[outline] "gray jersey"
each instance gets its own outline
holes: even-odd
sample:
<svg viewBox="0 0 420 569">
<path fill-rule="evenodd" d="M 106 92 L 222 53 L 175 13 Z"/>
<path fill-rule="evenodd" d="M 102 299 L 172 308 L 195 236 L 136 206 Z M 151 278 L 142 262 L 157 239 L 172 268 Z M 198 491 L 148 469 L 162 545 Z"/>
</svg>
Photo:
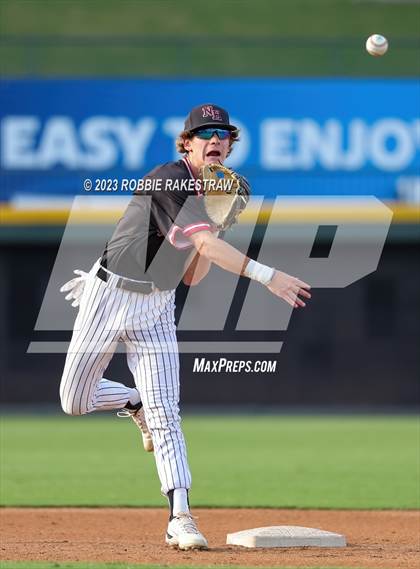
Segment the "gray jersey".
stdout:
<svg viewBox="0 0 420 569">
<path fill-rule="evenodd" d="M 160 188 L 137 192 L 133 197 L 107 245 L 101 260 L 102 265 L 115 274 L 132 279 L 144 281 L 153 281 L 160 290 L 175 289 L 182 278 L 185 262 L 192 249 L 192 244 L 188 237 L 195 232 L 214 229 L 204 207 L 202 196 L 194 188 L 194 179 L 188 160 L 184 159 L 159 166 L 146 175 L 144 179 L 161 180 Z M 169 185 L 169 189 L 165 189 L 166 179 L 174 182 Z M 191 182 L 182 186 L 181 181 Z"/>
</svg>

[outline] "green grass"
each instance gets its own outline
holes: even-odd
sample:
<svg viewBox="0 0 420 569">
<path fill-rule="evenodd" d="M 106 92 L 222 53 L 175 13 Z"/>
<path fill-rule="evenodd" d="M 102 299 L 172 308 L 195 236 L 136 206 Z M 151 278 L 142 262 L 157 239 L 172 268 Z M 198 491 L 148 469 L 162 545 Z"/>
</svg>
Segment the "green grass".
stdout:
<svg viewBox="0 0 420 569">
<path fill-rule="evenodd" d="M 403 3 L 356 2 L 352 0 L 216 0 L 210 3 L 203 0 L 137 0 L 77 0 L 71 1 L 41 0 L 2 0 L 0 4 L 0 35 L 16 36 L 22 42 L 16 45 L 0 44 L 0 53 L 3 75 L 38 74 L 42 75 L 137 76 L 185 75 L 200 76 L 356 75 L 375 76 L 416 76 L 419 72 L 418 46 L 406 42 L 419 41 L 420 5 Z M 375 31 L 386 35 L 390 41 L 390 50 L 386 57 L 377 59 L 367 56 L 364 50 L 364 40 Z M 162 41 L 145 48 L 133 44 L 132 40 L 125 46 L 112 45 L 113 38 L 140 38 L 145 36 Z M 66 47 L 53 40 L 49 46 L 24 45 L 29 36 L 71 38 Z M 96 45 L 78 45 L 77 37 L 103 39 Z M 294 39 L 290 46 L 266 43 L 267 38 L 278 40 Z M 246 46 L 234 42 L 235 38 L 255 42 Z M 300 38 L 312 40 L 314 45 L 302 46 Z M 179 39 L 192 41 L 189 45 L 180 46 Z M 322 47 L 315 44 L 330 41 L 336 43 Z"/>
<path fill-rule="evenodd" d="M 415 18 L 419 13 L 419 7 L 411 3 L 398 2 L 382 3 L 378 6 L 377 2 L 345 0 L 261 0 L 257 3 L 253 0 L 214 0 L 210 3 L 203 0 L 182 0 L 178 2 L 167 0 L 80 0 L 58 2 L 54 0 L 2 0 L 1 5 L 2 22 L 0 31 L 19 35 L 32 34 L 60 34 L 81 35 L 115 34 L 128 35 L 137 34 L 176 35 L 180 36 L 204 33 L 238 37 L 239 36 L 290 35 L 304 37 L 332 37 L 353 36 L 355 28 L 369 34 L 377 30 L 386 35 L 393 31 L 396 37 L 419 36 L 418 23 Z"/>
<path fill-rule="evenodd" d="M 294 507 L 307 508 L 415 508 L 419 506 L 419 425 L 416 417 L 353 417 L 219 416 L 211 417 L 189 416 L 183 421 L 193 476 L 192 502 L 194 506 Z M 132 423 L 109 416 L 63 417 L 3 417 L 1 432 L 1 504 L 27 506 L 89 506 L 165 506 L 167 501 L 161 496 L 153 456 L 142 451 L 138 433 Z"/>
</svg>

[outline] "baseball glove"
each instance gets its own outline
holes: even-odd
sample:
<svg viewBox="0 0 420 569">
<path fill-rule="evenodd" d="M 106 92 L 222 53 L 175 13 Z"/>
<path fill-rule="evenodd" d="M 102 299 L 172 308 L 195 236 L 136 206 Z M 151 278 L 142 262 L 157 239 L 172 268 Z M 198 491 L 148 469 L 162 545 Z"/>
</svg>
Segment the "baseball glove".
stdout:
<svg viewBox="0 0 420 569">
<path fill-rule="evenodd" d="M 203 184 L 204 203 L 207 214 L 218 230 L 223 231 L 230 227 L 238 221 L 238 217 L 246 207 L 249 200 L 250 192 L 250 186 L 247 180 L 232 170 L 220 164 L 209 164 L 202 167 L 200 173 Z"/>
</svg>

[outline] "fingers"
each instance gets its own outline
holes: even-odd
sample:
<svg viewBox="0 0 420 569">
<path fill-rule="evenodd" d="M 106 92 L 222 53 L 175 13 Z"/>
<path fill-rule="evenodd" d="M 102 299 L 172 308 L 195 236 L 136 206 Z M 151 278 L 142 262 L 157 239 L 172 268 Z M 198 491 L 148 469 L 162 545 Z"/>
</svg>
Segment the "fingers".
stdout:
<svg viewBox="0 0 420 569">
<path fill-rule="evenodd" d="M 73 289 L 76 284 L 76 282 L 74 282 L 78 279 L 72 279 L 64 284 L 60 289 L 60 292 L 66 292 Z"/>
<path fill-rule="evenodd" d="M 78 300 L 76 299 L 80 298 L 83 293 L 84 289 L 85 288 L 78 283 L 76 285 L 72 287 L 69 293 L 65 296 L 65 300 L 69 300 L 68 301 L 73 299 Z"/>
<path fill-rule="evenodd" d="M 67 282 L 60 288 L 60 292 L 66 292 L 73 289 L 74 287 L 78 285 L 81 281 L 86 279 L 88 275 L 89 274 L 81 270 L 76 269 L 74 272 L 75 274 L 79 275 L 79 276 L 72 279 Z"/>
<path fill-rule="evenodd" d="M 84 279 L 83 277 L 78 277 L 72 279 L 66 283 L 60 288 L 60 292 L 66 292 L 73 289 L 79 285 Z"/>
<path fill-rule="evenodd" d="M 290 305 L 294 308 L 298 306 L 297 305 L 295 301 L 292 297 L 287 296 L 277 295 L 280 298 L 284 300 Z"/>
<path fill-rule="evenodd" d="M 307 283 L 296 278 L 295 280 L 295 284 L 300 288 L 306 289 L 310 290 L 312 286 Z"/>
<path fill-rule="evenodd" d="M 299 298 L 296 294 L 289 294 L 288 297 L 288 301 L 292 306 L 296 308 L 299 307 L 305 307 L 306 305 L 304 301 Z M 289 301 L 290 299 L 290 303 Z"/>
<path fill-rule="evenodd" d="M 293 300 L 294 306 L 295 307 L 306 307 L 306 303 L 299 297 L 301 296 L 305 298 L 310 299 L 312 296 L 309 292 L 304 289 L 295 287 L 294 289 L 288 292 L 288 297 Z"/>
<path fill-rule="evenodd" d="M 276 272 L 275 276 L 279 276 L 281 278 L 274 279 L 268 286 L 269 290 L 277 296 L 285 301 L 294 308 L 306 307 L 306 302 L 302 299 L 311 299 L 312 296 L 310 292 L 311 286 L 307 283 L 295 277 L 280 272 Z"/>
<path fill-rule="evenodd" d="M 297 296 L 295 302 L 298 307 L 306 307 L 306 303 L 303 301 L 298 297 Z"/>
<path fill-rule="evenodd" d="M 310 299 L 312 296 L 311 294 L 304 289 L 298 289 L 295 293 L 306 298 Z"/>
<path fill-rule="evenodd" d="M 278 290 L 268 287 L 270 291 L 278 297 L 285 301 L 294 308 L 302 307 L 306 306 L 305 302 L 299 298 L 297 292 L 293 292 L 292 290 L 286 291 L 282 290 Z"/>
</svg>

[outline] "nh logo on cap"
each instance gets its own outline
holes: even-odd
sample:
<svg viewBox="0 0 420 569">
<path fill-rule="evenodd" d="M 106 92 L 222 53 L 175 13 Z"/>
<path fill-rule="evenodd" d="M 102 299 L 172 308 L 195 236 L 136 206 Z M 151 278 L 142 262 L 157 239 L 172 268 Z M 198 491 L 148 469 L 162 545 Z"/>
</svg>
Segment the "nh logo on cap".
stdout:
<svg viewBox="0 0 420 569">
<path fill-rule="evenodd" d="M 219 110 L 214 108 L 211 104 L 207 106 L 203 106 L 202 109 L 202 113 L 203 118 L 211 117 L 213 120 L 222 121 L 222 118 Z"/>
</svg>

